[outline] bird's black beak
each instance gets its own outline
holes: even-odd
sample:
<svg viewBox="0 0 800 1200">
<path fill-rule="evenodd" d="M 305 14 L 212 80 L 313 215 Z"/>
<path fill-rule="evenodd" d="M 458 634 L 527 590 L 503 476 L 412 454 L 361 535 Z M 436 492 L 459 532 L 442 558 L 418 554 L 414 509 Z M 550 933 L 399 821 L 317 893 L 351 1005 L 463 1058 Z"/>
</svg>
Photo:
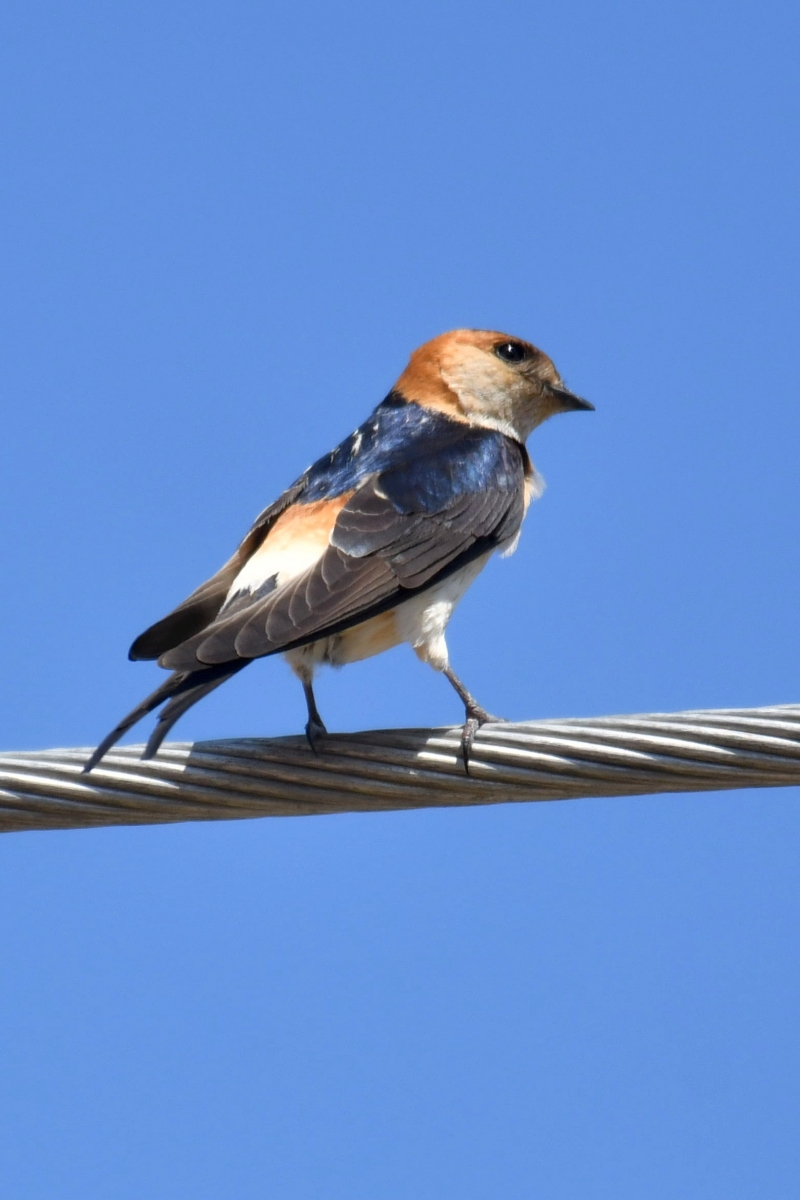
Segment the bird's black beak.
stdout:
<svg viewBox="0 0 800 1200">
<path fill-rule="evenodd" d="M 549 389 L 562 411 L 595 411 L 595 406 L 588 401 L 578 396 L 565 388 L 560 388 L 550 385 Z"/>
</svg>

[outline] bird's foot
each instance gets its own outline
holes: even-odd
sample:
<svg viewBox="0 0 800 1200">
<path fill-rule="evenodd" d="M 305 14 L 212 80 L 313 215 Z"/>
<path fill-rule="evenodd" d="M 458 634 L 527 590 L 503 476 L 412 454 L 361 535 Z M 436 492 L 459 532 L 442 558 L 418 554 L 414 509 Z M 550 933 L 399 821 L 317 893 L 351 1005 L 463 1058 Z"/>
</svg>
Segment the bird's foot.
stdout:
<svg viewBox="0 0 800 1200">
<path fill-rule="evenodd" d="M 305 727 L 305 732 L 310 748 L 314 754 L 319 754 L 318 748 L 319 744 L 324 738 L 328 732 L 323 722 L 319 719 L 310 718 Z"/>
<path fill-rule="evenodd" d="M 466 720 L 462 731 L 461 744 L 465 772 L 469 777 L 470 773 L 469 764 L 474 740 L 478 730 L 484 723 L 503 723 L 506 719 L 495 716 L 489 713 L 478 704 L 471 704 L 466 707 Z"/>
</svg>

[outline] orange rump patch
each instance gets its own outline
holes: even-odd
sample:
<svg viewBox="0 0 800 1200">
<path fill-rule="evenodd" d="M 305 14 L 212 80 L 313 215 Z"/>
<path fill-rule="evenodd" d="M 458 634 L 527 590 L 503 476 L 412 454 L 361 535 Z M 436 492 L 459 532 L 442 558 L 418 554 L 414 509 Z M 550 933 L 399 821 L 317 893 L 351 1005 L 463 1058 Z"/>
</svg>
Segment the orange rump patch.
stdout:
<svg viewBox="0 0 800 1200">
<path fill-rule="evenodd" d="M 353 494 L 352 490 L 332 499 L 327 499 L 306 504 L 295 504 L 278 518 L 258 550 L 248 559 L 233 584 L 232 593 L 244 587 L 254 590 L 273 575 L 278 576 L 278 585 L 282 586 L 314 565 L 329 546 L 331 533 L 339 514 Z"/>
<path fill-rule="evenodd" d="M 335 498 L 316 501 L 306 504 L 296 503 L 282 514 L 274 524 L 261 548 L 270 547 L 276 549 L 280 546 L 289 546 L 293 541 L 300 540 L 306 543 L 318 543 L 321 549 L 328 541 L 338 516 L 355 492 L 351 490 Z"/>
</svg>

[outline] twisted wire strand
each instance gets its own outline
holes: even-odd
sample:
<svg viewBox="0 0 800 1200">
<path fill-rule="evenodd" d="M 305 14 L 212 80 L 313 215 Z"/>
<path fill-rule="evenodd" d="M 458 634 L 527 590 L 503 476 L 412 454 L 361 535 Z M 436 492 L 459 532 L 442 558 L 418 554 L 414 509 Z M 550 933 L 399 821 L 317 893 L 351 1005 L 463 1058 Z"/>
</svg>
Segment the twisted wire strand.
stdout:
<svg viewBox="0 0 800 1200">
<path fill-rule="evenodd" d="M 141 746 L 115 747 L 89 776 L 80 774 L 89 749 L 0 752 L 0 832 L 260 817 L 391 810 L 510 802 L 800 785 L 800 704 L 750 709 L 728 709 L 537 721 L 483 726 L 476 739 L 468 777 L 463 769 L 459 728 L 390 730 L 328 736 L 315 756 L 303 738 L 251 739 L 165 744 L 154 760 L 140 762 Z"/>
</svg>

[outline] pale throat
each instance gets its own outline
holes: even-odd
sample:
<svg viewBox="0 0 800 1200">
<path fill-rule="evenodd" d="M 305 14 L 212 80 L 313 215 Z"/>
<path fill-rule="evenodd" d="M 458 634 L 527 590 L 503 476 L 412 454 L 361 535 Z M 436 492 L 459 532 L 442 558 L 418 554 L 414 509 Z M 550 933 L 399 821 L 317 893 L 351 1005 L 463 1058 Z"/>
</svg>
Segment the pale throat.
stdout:
<svg viewBox="0 0 800 1200">
<path fill-rule="evenodd" d="M 543 416 L 529 396 L 527 387 L 520 379 L 519 386 L 499 381 L 491 365 L 471 362 L 463 366 L 441 367 L 441 376 L 447 386 L 456 396 L 462 411 L 470 423 L 500 432 L 520 442 L 525 442 L 532 431 L 542 421 Z"/>
</svg>

